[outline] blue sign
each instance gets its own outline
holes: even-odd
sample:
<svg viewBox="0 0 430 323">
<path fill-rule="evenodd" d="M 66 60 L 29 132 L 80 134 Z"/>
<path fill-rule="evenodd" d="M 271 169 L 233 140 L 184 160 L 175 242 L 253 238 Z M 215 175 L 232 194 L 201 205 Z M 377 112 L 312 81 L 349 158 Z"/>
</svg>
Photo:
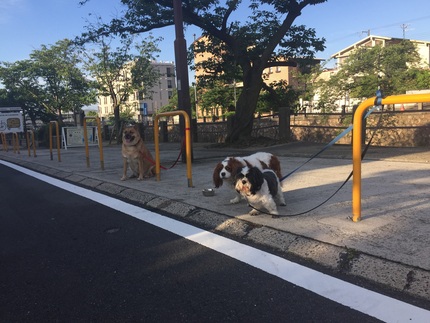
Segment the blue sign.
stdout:
<svg viewBox="0 0 430 323">
<path fill-rule="evenodd" d="M 141 107 L 140 109 L 144 116 L 147 116 L 148 114 L 148 110 L 147 103 L 141 103 Z"/>
</svg>

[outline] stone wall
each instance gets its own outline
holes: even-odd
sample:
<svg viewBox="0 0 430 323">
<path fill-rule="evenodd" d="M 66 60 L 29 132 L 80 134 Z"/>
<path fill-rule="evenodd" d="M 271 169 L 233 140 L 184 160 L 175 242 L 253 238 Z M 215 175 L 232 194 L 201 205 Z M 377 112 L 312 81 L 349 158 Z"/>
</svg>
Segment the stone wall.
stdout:
<svg viewBox="0 0 430 323">
<path fill-rule="evenodd" d="M 376 131 L 372 144 L 380 146 L 402 146 L 406 147 L 421 146 L 430 146 L 430 110 L 422 110 L 420 111 L 407 111 L 385 112 L 381 113 L 377 112 L 372 113 L 366 120 L 366 136 L 367 140 Z M 343 115 L 339 114 L 300 114 L 296 116 L 291 116 L 291 136 L 293 141 L 302 141 L 324 143 L 328 143 L 344 130 L 349 127 L 352 121 L 352 114 Z M 208 123 L 197 123 L 197 130 L 194 129 L 193 137 L 199 142 L 218 143 L 224 142 L 227 132 L 226 122 L 213 122 Z M 268 118 L 259 118 L 254 120 L 253 137 L 265 137 L 276 140 L 280 138 L 278 129 L 279 121 L 278 117 L 270 117 Z M 179 125 L 175 124 L 168 124 L 168 141 L 175 142 L 180 142 Z M 145 130 L 145 139 L 149 141 L 153 141 L 153 127 L 149 126 Z M 337 143 L 343 144 L 351 144 L 351 131 Z"/>
<path fill-rule="evenodd" d="M 394 112 L 374 112 L 366 119 L 366 137 L 368 140 L 376 129 L 376 132 L 372 144 L 380 146 L 401 146 L 405 147 L 424 146 L 430 146 L 430 111 L 398 111 Z M 317 142 L 329 142 L 350 125 L 352 121 L 352 115 L 348 114 L 344 116 L 338 115 L 305 115 L 296 116 L 291 118 L 291 128 L 295 140 Z M 338 142 L 344 144 L 348 144 L 352 141 L 350 132 Z"/>
</svg>

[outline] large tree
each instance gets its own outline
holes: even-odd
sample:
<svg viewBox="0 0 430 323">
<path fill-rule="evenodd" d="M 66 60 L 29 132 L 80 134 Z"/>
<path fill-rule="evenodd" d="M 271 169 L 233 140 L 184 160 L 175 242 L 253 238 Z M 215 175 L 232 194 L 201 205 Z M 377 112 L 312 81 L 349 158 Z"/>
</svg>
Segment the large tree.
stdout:
<svg viewBox="0 0 430 323">
<path fill-rule="evenodd" d="M 36 109 L 43 107 L 48 115 L 56 115 L 59 122 L 62 123 L 62 112 L 79 112 L 83 106 L 97 102 L 92 82 L 88 80 L 81 70 L 79 64 L 81 62 L 76 48 L 70 40 L 65 39 L 59 41 L 55 44 L 50 46 L 42 45 L 41 49 L 35 50 L 30 54 L 30 59 L 19 61 L 13 63 L 3 62 L 0 65 L 0 79 L 9 94 L 27 103 L 28 113 L 31 119 L 37 114 Z M 30 111 L 32 107 L 35 111 Z"/>
<path fill-rule="evenodd" d="M 205 65 L 205 70 L 212 70 L 212 77 L 223 77 L 237 78 L 230 72 L 238 72 L 237 81 L 243 81 L 243 90 L 237 102 L 234 126 L 229 132 L 226 140 L 231 142 L 250 137 L 252 129 L 254 113 L 256 109 L 258 97 L 263 86 L 262 72 L 265 68 L 273 66 L 292 65 L 295 57 L 306 58 L 312 58 L 315 52 L 324 49 L 324 39 L 317 39 L 314 29 L 308 29 L 303 26 L 293 26 L 295 19 L 302 14 L 302 10 L 307 6 L 322 3 L 327 0 L 252 0 L 248 1 L 234 0 L 204 0 L 194 1 L 184 0 L 182 4 L 183 19 L 185 24 L 197 26 L 201 29 L 203 36 L 208 36 L 209 42 L 195 47 L 195 51 L 210 52 L 217 57 L 207 63 L 212 66 Z M 128 7 L 123 17 L 113 19 L 110 24 L 98 27 L 82 36 L 89 39 L 101 34 L 116 34 L 125 35 L 145 32 L 174 24 L 173 2 L 179 0 L 121 0 Z M 247 19 L 234 18 L 238 13 L 249 12 Z"/>
</svg>

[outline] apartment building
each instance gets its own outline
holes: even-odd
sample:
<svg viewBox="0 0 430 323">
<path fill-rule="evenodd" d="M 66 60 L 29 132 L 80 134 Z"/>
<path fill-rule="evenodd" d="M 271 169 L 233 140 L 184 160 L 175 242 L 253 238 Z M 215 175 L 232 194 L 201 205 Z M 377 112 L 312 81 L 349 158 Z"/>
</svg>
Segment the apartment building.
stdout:
<svg viewBox="0 0 430 323">
<path fill-rule="evenodd" d="M 152 120 L 152 116 L 157 113 L 158 110 L 169 103 L 169 100 L 173 95 L 176 88 L 175 67 L 174 62 L 166 62 L 154 61 L 152 63 L 153 67 L 159 71 L 160 77 L 159 82 L 151 89 L 152 97 L 146 97 L 137 91 L 131 94 L 128 101 L 124 105 L 132 109 L 134 121 L 142 122 L 144 120 Z M 98 116 L 104 120 L 112 116 L 113 116 L 113 111 L 112 98 L 105 96 L 99 96 L 98 101 Z M 125 71 L 128 69 L 125 66 Z"/>
</svg>

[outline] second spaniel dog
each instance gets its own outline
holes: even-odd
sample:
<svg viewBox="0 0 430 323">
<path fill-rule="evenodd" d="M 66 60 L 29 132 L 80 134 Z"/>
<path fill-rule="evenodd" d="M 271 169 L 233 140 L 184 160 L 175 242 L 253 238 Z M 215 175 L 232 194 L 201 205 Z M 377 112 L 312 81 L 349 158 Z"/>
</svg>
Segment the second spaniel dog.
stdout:
<svg viewBox="0 0 430 323">
<path fill-rule="evenodd" d="M 251 155 L 244 157 L 226 157 L 223 161 L 218 163 L 215 168 L 213 174 L 213 182 L 216 188 L 218 188 L 223 185 L 223 182 L 226 181 L 234 189 L 235 181 L 234 183 L 234 178 L 237 173 L 239 169 L 245 166 L 252 167 L 256 167 L 261 170 L 266 169 L 270 169 L 274 171 L 278 178 L 282 178 L 280 162 L 278 158 L 274 155 L 270 153 L 264 152 L 258 152 Z M 229 201 L 233 204 L 240 202 L 241 197 L 238 193 L 237 196 Z"/>
<path fill-rule="evenodd" d="M 277 203 L 282 206 L 286 205 L 279 179 L 273 170 L 267 169 L 262 171 L 256 167 L 248 167 L 246 166 L 240 169 L 236 177 L 235 190 L 244 197 L 253 209 L 248 213 L 251 215 L 257 215 L 265 209 L 275 218 L 279 216 L 277 207 Z"/>
</svg>

